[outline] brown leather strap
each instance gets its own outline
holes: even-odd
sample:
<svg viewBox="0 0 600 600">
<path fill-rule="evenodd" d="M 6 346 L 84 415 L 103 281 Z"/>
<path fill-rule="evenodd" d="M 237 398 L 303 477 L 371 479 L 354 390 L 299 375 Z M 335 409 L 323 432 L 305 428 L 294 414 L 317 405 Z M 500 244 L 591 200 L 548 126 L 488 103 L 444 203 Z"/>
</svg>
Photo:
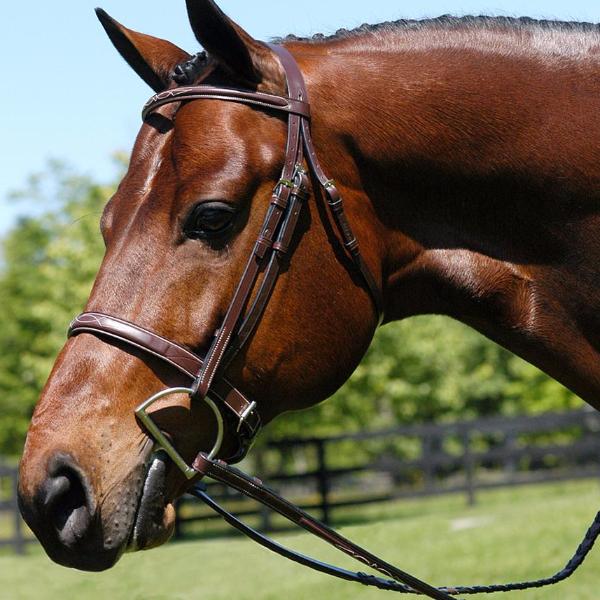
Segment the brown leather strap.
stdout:
<svg viewBox="0 0 600 600">
<path fill-rule="evenodd" d="M 188 490 L 189 494 L 201 500 L 225 519 L 228 523 L 253 540 L 283 557 L 328 575 L 380 589 L 404 593 L 419 593 L 434 598 L 447 598 L 458 595 L 493 594 L 501 592 L 521 591 L 551 586 L 566 580 L 582 565 L 600 535 L 600 511 L 596 514 L 574 553 L 562 569 L 549 576 L 533 580 L 505 583 L 444 586 L 435 588 L 394 567 L 355 544 L 300 509 L 263 484 L 258 478 L 252 478 L 220 461 L 212 461 L 203 452 L 195 459 L 193 468 L 201 477 L 208 476 L 236 490 L 275 511 L 349 555 L 388 576 L 393 576 L 393 580 L 340 568 L 296 552 L 285 547 L 248 526 L 212 499 L 206 492 L 206 485 L 198 481 Z"/>
<path fill-rule="evenodd" d="M 383 320 L 384 316 L 384 306 L 382 294 L 371 270 L 365 262 L 360 252 L 358 242 L 344 211 L 342 198 L 332 179 L 327 176 L 322 168 L 317 155 L 312 138 L 309 120 L 305 117 L 302 121 L 302 134 L 308 162 L 311 170 L 325 191 L 328 198 L 328 203 L 341 235 L 345 246 L 363 277 L 374 303 L 380 325 Z M 309 101 L 302 74 L 295 59 L 283 45 L 269 44 L 270 49 L 276 53 L 287 75 L 289 96 L 308 103 Z"/>
<path fill-rule="evenodd" d="M 320 164 L 313 143 L 309 123 L 303 120 L 303 138 L 308 162 L 312 171 L 326 193 L 328 205 L 342 237 L 344 245 L 360 272 L 366 284 L 374 303 L 378 318 L 378 324 L 382 323 L 384 316 L 384 305 L 382 293 L 370 269 L 365 262 L 359 249 L 359 243 L 353 232 L 345 213 L 342 197 L 333 180 L 327 177 Z"/>
<path fill-rule="evenodd" d="M 161 106 L 176 102 L 206 99 L 222 100 L 247 104 L 297 115 L 310 120 L 310 106 L 299 99 L 287 98 L 259 92 L 206 85 L 197 85 L 172 88 L 156 94 L 150 98 L 144 106 L 142 112 L 142 119 Z"/>
<path fill-rule="evenodd" d="M 87 312 L 78 316 L 71 322 L 67 336 L 72 337 L 85 332 L 102 337 L 120 341 L 144 351 L 160 359 L 177 369 L 191 380 L 195 380 L 202 368 L 203 360 L 198 356 L 187 349 L 157 334 L 122 319 L 96 312 Z M 233 462 L 242 459 L 248 450 L 261 425 L 260 415 L 255 403 L 247 399 L 245 395 L 231 384 L 226 378 L 222 377 L 215 384 L 210 392 L 211 397 L 215 397 L 228 412 L 224 416 L 234 417 L 225 420 L 231 423 L 233 430 L 229 437 L 238 442 L 234 454 L 226 460 Z"/>
<path fill-rule="evenodd" d="M 201 398 L 207 394 L 220 367 L 230 361 L 246 342 L 256 326 L 265 309 L 279 273 L 280 254 L 286 252 L 296 227 L 299 205 L 294 201 L 294 209 L 288 209 L 288 214 L 295 214 L 294 219 L 286 219 L 285 232 L 276 243 L 262 233 L 259 237 L 260 250 L 266 251 L 271 247 L 274 251 L 265 274 L 261 288 L 242 324 L 241 319 L 257 280 L 259 263 L 252 257 L 237 288 L 225 318 L 206 357 L 205 365 L 196 383 L 196 395 Z M 288 140 L 281 182 L 293 179 L 292 168 L 297 170 L 302 161 L 302 144 L 306 148 L 309 158 L 309 163 L 320 183 L 324 186 L 333 215 L 344 241 L 345 246 L 364 278 L 373 299 L 380 323 L 383 315 L 381 295 L 379 289 L 358 248 L 358 244 L 343 210 L 342 198 L 333 184 L 325 175 L 317 159 L 311 137 L 308 119 L 303 115 L 289 114 Z M 296 62 L 287 49 L 281 46 L 271 45 L 271 49 L 277 54 L 286 73 L 289 99 L 308 102 L 308 96 L 303 77 Z M 279 225 L 279 218 L 276 224 L 263 227 L 263 232 L 274 233 Z M 274 204 L 283 206 L 286 201 L 281 200 Z M 276 215 L 281 218 L 281 211 Z"/>
<path fill-rule="evenodd" d="M 204 365 L 195 385 L 195 393 L 199 397 L 204 397 L 209 391 L 226 352 L 236 333 L 258 278 L 263 258 L 267 250 L 275 252 L 273 236 L 279 231 L 284 215 L 290 211 L 290 183 L 296 176 L 296 171 L 301 152 L 301 117 L 291 114 L 289 118 L 287 150 L 281 179 L 275 191 L 276 200 L 271 204 L 254 252 L 249 261 L 232 299 L 222 324 L 207 354 Z M 265 276 L 266 285 L 272 288 L 278 273 L 269 269 Z M 257 320 L 266 307 L 266 303 L 254 304 L 251 310 Z"/>
<path fill-rule="evenodd" d="M 407 585 L 396 581 L 361 572 L 355 572 L 326 563 L 290 549 L 273 540 L 249 526 L 228 511 L 207 494 L 206 487 L 202 482 L 197 482 L 187 493 L 202 501 L 210 508 L 219 514 L 226 522 L 257 543 L 283 557 L 319 572 L 345 580 L 388 591 L 416 594 L 415 590 Z"/>
<path fill-rule="evenodd" d="M 356 237 L 345 214 L 343 206 L 343 200 L 332 179 L 327 176 L 322 168 L 317 155 L 312 138 L 309 120 L 305 118 L 302 122 L 302 136 L 307 158 L 311 171 L 324 189 L 328 199 L 328 203 L 341 235 L 345 246 L 364 279 L 375 306 L 379 325 L 383 321 L 384 313 L 383 297 L 374 276 L 362 257 Z M 269 44 L 270 48 L 277 54 L 287 74 L 290 97 L 309 102 L 302 74 L 295 59 L 284 46 Z"/>
<path fill-rule="evenodd" d="M 301 171 L 298 174 L 298 182 L 292 189 L 287 210 L 276 240 L 272 242 L 273 251 L 267 266 L 260 286 L 245 317 L 229 347 L 223 361 L 223 367 L 226 367 L 245 344 L 254 331 L 265 310 L 278 277 L 282 264 L 289 249 L 290 242 L 295 231 L 303 203 L 308 199 L 308 181 L 305 173 Z"/>
<path fill-rule="evenodd" d="M 309 100 L 304 78 L 295 59 L 289 51 L 284 46 L 276 44 L 266 44 L 277 56 L 285 72 L 289 97 L 297 101 L 309 104 Z M 308 118 L 305 114 L 301 116 Z"/>
<path fill-rule="evenodd" d="M 200 453 L 196 458 L 192 467 L 202 476 L 207 476 L 228 486 L 253 499 L 275 511 L 290 521 L 323 540 L 349 556 L 392 579 L 406 584 L 414 591 L 438 600 L 449 600 L 453 597 L 444 590 L 436 588 L 383 560 L 340 534 L 307 513 L 264 485 L 260 480 L 248 476 L 237 469 L 231 467 L 224 462 L 209 459 L 206 454 Z"/>
<path fill-rule="evenodd" d="M 307 122 L 309 111 L 304 114 L 290 112 L 288 123 L 288 135 L 283 169 L 280 181 L 275 191 L 276 200 L 272 203 L 257 243 L 260 256 L 255 253 L 251 258 L 239 283 L 223 322 L 207 354 L 204 366 L 196 383 L 195 392 L 198 397 L 204 397 L 208 392 L 229 348 L 233 348 L 228 354 L 228 363 L 246 341 L 264 312 L 279 273 L 279 254 L 286 251 L 297 225 L 299 209 L 298 199 L 305 191 L 299 189 L 302 184 L 293 180 L 304 177 L 301 168 L 303 160 L 302 126 Z M 286 75 L 290 103 L 298 102 L 307 106 L 307 93 L 302 75 L 291 55 L 279 46 L 271 46 L 279 56 Z M 272 257 L 266 270 L 261 288 L 242 325 L 242 318 L 257 280 L 260 261 L 269 249 Z M 298 188 L 295 195 L 290 195 L 290 189 Z M 281 228 L 277 242 L 273 237 Z M 243 327 L 242 336 L 238 335 L 240 327 Z"/>
</svg>

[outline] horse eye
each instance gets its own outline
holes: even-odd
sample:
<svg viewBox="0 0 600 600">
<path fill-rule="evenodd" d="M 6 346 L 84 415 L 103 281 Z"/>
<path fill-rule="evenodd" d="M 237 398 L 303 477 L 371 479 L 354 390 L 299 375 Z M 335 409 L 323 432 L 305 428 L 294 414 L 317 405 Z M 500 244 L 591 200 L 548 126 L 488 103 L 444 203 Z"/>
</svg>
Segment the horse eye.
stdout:
<svg viewBox="0 0 600 600">
<path fill-rule="evenodd" d="M 213 201 L 209 202 L 203 202 L 194 206 L 185 220 L 183 227 L 183 231 L 186 237 L 192 239 L 211 239 L 219 237 L 225 234 L 232 228 L 234 219 L 236 212 L 233 207 L 223 202 Z"/>
</svg>

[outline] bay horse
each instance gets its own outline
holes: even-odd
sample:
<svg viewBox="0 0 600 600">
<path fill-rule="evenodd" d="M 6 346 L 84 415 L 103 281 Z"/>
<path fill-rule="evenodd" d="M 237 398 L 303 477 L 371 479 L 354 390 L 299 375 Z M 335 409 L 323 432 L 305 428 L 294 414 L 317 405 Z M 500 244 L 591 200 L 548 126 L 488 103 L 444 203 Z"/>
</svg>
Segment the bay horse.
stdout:
<svg viewBox="0 0 600 600">
<path fill-rule="evenodd" d="M 279 41 L 299 66 L 310 96 L 311 126 L 317 155 L 344 199 L 347 219 L 360 245 L 363 273 L 327 206 L 326 192 L 311 169 L 312 199 L 304 202 L 288 253 L 265 308 L 248 341 L 227 366 L 227 380 L 251 400 L 264 425 L 282 413 L 315 405 L 330 395 L 349 377 L 368 347 L 380 319 L 372 286 L 380 297 L 383 323 L 425 313 L 445 314 L 467 324 L 544 370 L 598 409 L 600 405 L 600 32 L 596 25 L 502 18 L 445 18 L 395 22 L 309 39 L 287 38 Z M 270 205 L 271 191 L 298 184 L 280 179 L 290 120 L 307 110 L 301 97 L 287 115 L 270 107 L 206 98 L 162 105 L 147 116 L 137 137 L 128 171 L 100 220 L 107 250 L 85 310 L 134 324 L 201 357 L 212 351 Z M 84 570 L 109 569 L 126 550 L 148 549 L 166 542 L 174 527 L 173 503 L 190 484 L 173 462 L 153 460 L 154 440 L 136 418 L 133 410 L 150 395 L 189 383 L 181 372 L 139 347 L 89 331 L 70 337 L 59 355 L 33 415 L 20 467 L 19 500 L 23 515 L 53 561 Z M 280 52 L 252 38 L 210 0 L 186 0 L 192 29 L 207 54 L 194 57 L 167 41 L 126 29 L 101 10 L 97 14 L 114 45 L 131 67 L 159 94 L 175 90 L 178 77 L 197 83 L 280 97 L 288 93 Z M 217 424 L 208 406 L 181 392 L 158 401 L 151 415 L 185 461 L 213 445 Z M 226 436 L 218 456 L 230 456 L 232 441 Z M 294 176 L 308 177 L 300 167 Z"/>
</svg>

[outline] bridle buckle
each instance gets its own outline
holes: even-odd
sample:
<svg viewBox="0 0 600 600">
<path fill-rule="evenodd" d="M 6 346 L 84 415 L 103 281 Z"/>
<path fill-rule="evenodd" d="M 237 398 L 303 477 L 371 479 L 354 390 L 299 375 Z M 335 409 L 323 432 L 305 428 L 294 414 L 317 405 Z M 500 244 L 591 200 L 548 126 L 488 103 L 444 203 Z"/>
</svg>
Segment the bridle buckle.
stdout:
<svg viewBox="0 0 600 600">
<path fill-rule="evenodd" d="M 247 424 L 247 420 L 254 412 L 257 406 L 256 401 L 252 401 L 248 406 L 242 413 L 239 418 L 238 424 L 236 429 L 236 433 L 239 433 L 243 425 Z M 254 434 L 254 431 L 250 432 Z"/>
<path fill-rule="evenodd" d="M 274 188 L 274 192 L 278 191 L 280 187 L 284 187 L 290 189 L 290 190 L 294 188 L 294 183 L 291 179 L 282 178 L 277 181 L 277 182 Z"/>
</svg>

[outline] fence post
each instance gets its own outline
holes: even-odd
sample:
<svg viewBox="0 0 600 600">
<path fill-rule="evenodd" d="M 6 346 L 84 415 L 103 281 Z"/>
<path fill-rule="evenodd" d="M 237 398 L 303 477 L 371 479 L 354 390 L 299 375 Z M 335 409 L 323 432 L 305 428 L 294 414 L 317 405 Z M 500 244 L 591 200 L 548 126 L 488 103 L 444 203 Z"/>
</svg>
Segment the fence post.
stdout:
<svg viewBox="0 0 600 600">
<path fill-rule="evenodd" d="M 462 432 L 463 452 L 463 466 L 465 473 L 466 482 L 467 500 L 468 506 L 472 506 L 476 503 L 475 492 L 475 473 L 473 456 L 471 452 L 471 433 L 468 428 L 464 428 Z"/>
<path fill-rule="evenodd" d="M 433 445 L 432 435 L 427 432 L 422 434 L 421 441 L 421 460 L 423 476 L 424 491 L 427 493 L 432 491 L 434 487 L 434 478 Z"/>
<path fill-rule="evenodd" d="M 326 452 L 325 441 L 319 438 L 316 442 L 318 466 L 317 477 L 318 492 L 321 498 L 321 503 L 322 519 L 325 524 L 330 525 L 329 481 L 326 460 Z"/>
<path fill-rule="evenodd" d="M 513 454 L 513 450 L 515 449 L 516 445 L 516 437 L 515 433 L 511 431 L 506 434 L 504 441 L 504 446 L 507 450 L 508 458 L 505 459 L 504 464 L 504 470 L 507 475 L 509 482 L 513 482 L 517 469 L 517 462 Z"/>
<path fill-rule="evenodd" d="M 18 505 L 18 475 L 17 468 L 11 471 L 12 489 L 12 498 L 14 521 L 14 531 L 15 535 L 14 540 L 14 546 L 17 554 L 22 555 L 25 553 L 25 541 L 23 533 L 23 526 Z"/>
<path fill-rule="evenodd" d="M 183 498 L 179 498 L 174 502 L 175 514 L 176 515 L 175 522 L 174 533 L 173 535 L 174 539 L 180 539 L 183 537 L 183 533 L 182 529 L 183 525 L 181 512 L 181 508 L 184 502 Z"/>
<path fill-rule="evenodd" d="M 272 525 L 271 512 L 266 506 L 261 503 L 259 506 L 259 515 L 260 523 L 259 527 L 261 531 L 268 532 L 272 530 Z M 260 479 L 265 478 L 265 472 L 264 449 L 256 449 L 254 454 L 255 462 L 255 471 Z"/>
</svg>

